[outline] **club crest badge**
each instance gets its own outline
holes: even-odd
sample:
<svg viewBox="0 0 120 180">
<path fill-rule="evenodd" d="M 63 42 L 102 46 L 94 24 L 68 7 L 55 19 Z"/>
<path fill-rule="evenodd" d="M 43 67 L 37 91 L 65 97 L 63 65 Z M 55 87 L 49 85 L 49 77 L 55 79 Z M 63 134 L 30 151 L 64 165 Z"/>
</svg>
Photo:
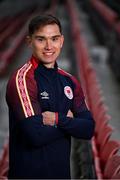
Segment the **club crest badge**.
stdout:
<svg viewBox="0 0 120 180">
<path fill-rule="evenodd" d="M 71 87 L 67 86 L 64 87 L 64 92 L 68 99 L 73 99 L 73 93 Z"/>
</svg>

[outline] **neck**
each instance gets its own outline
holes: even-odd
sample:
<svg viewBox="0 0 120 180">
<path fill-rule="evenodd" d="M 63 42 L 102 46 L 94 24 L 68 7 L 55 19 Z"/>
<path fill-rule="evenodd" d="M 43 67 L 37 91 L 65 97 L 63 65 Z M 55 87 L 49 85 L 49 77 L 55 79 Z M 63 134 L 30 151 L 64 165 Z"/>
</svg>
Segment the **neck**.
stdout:
<svg viewBox="0 0 120 180">
<path fill-rule="evenodd" d="M 54 64 L 45 64 L 43 63 L 44 66 L 49 69 L 50 68 L 54 68 Z"/>
</svg>

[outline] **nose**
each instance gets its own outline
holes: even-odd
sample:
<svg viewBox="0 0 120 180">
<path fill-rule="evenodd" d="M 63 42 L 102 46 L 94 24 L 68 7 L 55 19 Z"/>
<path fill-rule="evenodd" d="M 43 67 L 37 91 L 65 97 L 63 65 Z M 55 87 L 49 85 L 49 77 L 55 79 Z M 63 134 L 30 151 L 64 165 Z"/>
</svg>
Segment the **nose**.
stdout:
<svg viewBox="0 0 120 180">
<path fill-rule="evenodd" d="M 52 44 L 50 40 L 47 40 L 45 46 L 45 47 L 46 50 L 50 50 L 52 48 Z"/>
</svg>

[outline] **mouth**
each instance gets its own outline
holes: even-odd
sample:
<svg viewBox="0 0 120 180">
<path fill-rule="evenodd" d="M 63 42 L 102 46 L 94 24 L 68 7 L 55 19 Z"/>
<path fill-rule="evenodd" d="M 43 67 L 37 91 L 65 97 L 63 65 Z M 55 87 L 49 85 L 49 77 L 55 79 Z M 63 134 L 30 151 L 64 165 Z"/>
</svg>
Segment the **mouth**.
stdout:
<svg viewBox="0 0 120 180">
<path fill-rule="evenodd" d="M 55 53 L 53 52 L 44 52 L 43 54 L 46 56 L 51 56 Z"/>
</svg>

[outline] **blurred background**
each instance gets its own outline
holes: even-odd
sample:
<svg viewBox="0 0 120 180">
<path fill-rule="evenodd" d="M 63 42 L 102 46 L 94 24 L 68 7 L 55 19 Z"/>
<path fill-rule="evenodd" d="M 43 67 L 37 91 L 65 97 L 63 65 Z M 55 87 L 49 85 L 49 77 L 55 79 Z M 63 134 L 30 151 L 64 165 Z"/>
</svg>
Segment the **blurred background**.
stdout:
<svg viewBox="0 0 120 180">
<path fill-rule="evenodd" d="M 110 178 L 115 175 L 116 169 L 112 175 L 106 173 L 107 164 L 112 156 L 117 154 L 119 157 L 120 143 L 120 2 L 116 0 L 40 0 L 0 0 L 0 156 L 3 164 L 6 160 L 7 155 L 5 155 L 9 133 L 9 129 L 8 110 L 5 98 L 7 82 L 13 72 L 31 57 L 31 53 L 26 43 L 27 27 L 31 18 L 42 13 L 51 13 L 57 16 L 60 20 L 63 27 L 63 33 L 65 37 L 65 43 L 58 61 L 59 67 L 76 76 L 80 81 L 86 97 L 86 100 L 95 120 L 96 124 L 95 135 L 91 141 L 76 140 L 72 138 L 71 169 L 71 173 L 73 178 L 89 179 Z M 112 150 L 108 152 L 111 148 L 109 141 L 115 142 L 116 144 Z M 0 166 L 1 170 L 4 165 Z M 118 164 L 120 167 L 120 160 Z"/>
</svg>

